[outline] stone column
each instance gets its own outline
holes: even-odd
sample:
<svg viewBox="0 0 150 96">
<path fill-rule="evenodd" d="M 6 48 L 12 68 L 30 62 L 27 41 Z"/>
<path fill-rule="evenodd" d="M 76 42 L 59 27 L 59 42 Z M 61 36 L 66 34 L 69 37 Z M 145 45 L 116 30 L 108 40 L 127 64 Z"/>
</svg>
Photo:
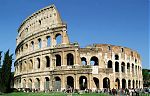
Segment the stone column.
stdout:
<svg viewBox="0 0 150 96">
<path fill-rule="evenodd" d="M 43 77 L 41 77 L 40 80 L 40 91 L 44 91 L 44 82 L 45 78 Z"/>
<path fill-rule="evenodd" d="M 53 48 L 56 44 L 55 34 L 53 33 L 51 36 L 51 47 Z"/>
<path fill-rule="evenodd" d="M 50 90 L 53 90 L 53 76 L 51 74 L 50 79 Z"/>
<path fill-rule="evenodd" d="M 122 78 L 118 79 L 120 80 L 120 88 L 122 88 Z"/>
<path fill-rule="evenodd" d="M 42 55 L 40 59 L 41 61 L 40 65 L 41 63 L 40 67 L 42 68 L 39 69 L 44 70 L 46 67 L 46 60 L 45 56 Z"/>
<path fill-rule="evenodd" d="M 78 52 L 78 49 L 75 49 L 74 58 L 75 65 L 81 64 L 81 60 Z"/>
<path fill-rule="evenodd" d="M 62 33 L 62 44 L 69 44 L 69 38 L 68 37 L 66 28 L 63 28 Z"/>
<path fill-rule="evenodd" d="M 75 75 L 76 87 L 76 89 L 79 89 L 79 76 L 77 75 Z"/>
<path fill-rule="evenodd" d="M 37 78 L 32 78 L 32 89 L 35 89 L 35 84 L 36 80 L 35 79 Z"/>
<path fill-rule="evenodd" d="M 42 40 L 42 47 L 41 45 L 42 49 L 46 47 L 47 47 L 47 39 L 44 35 L 41 40 Z"/>
<path fill-rule="evenodd" d="M 128 80 L 126 80 L 126 87 L 128 90 Z"/>
<path fill-rule="evenodd" d="M 92 84 L 93 80 L 91 74 L 88 74 L 88 79 L 87 77 L 88 81 L 87 83 L 88 85 L 88 89 L 92 89 Z"/>
<path fill-rule="evenodd" d="M 112 61 L 112 64 L 113 72 L 115 75 L 115 61 Z"/>
<path fill-rule="evenodd" d="M 101 74 L 99 79 L 100 87 L 101 91 L 103 88 L 103 79 Z"/>
<path fill-rule="evenodd" d="M 29 78 L 27 78 L 26 81 L 26 88 L 29 88 L 28 83 L 29 85 Z"/>
<path fill-rule="evenodd" d="M 66 78 L 63 77 L 65 76 L 61 76 L 62 80 L 61 78 L 61 91 L 65 89 L 66 87 Z"/>
<path fill-rule="evenodd" d="M 67 62 L 66 57 L 64 51 L 62 53 L 62 60 L 61 58 L 62 62 L 62 66 L 68 66 L 65 64 L 67 64 L 66 60 Z"/>
</svg>

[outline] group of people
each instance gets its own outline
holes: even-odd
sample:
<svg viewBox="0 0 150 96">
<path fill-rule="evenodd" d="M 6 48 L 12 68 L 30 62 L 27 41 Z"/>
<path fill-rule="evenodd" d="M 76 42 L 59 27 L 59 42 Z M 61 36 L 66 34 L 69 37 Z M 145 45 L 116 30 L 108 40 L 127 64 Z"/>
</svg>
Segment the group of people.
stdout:
<svg viewBox="0 0 150 96">
<path fill-rule="evenodd" d="M 111 95 L 115 95 L 113 96 L 119 95 L 132 96 L 139 96 L 139 91 L 140 93 L 141 89 L 126 89 L 128 88 L 122 89 L 116 89 L 112 88 L 114 89 L 104 89 L 103 92 L 106 93 L 110 94 Z"/>
</svg>

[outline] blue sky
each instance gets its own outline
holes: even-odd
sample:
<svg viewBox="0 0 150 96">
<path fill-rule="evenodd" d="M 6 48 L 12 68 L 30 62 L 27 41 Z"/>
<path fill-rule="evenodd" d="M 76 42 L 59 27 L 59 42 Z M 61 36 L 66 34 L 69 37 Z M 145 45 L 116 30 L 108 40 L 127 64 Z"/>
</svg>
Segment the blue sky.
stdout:
<svg viewBox="0 0 150 96">
<path fill-rule="evenodd" d="M 150 70 L 149 55 L 149 29 L 150 29 L 148 24 L 150 20 L 148 18 L 148 0 L 0 0 L 0 33 L 1 31 L 0 38 L 0 45 L 1 43 L 0 49 L 4 52 L 8 49 L 10 49 L 11 53 L 15 53 L 16 42 L 17 30 L 20 25 L 25 18 L 26 18 L 34 12 L 42 8 L 52 4 L 56 4 L 55 5 L 60 13 L 62 20 L 66 22 L 68 26 L 68 34 L 71 42 L 76 42 L 76 41 L 81 45 L 79 46 L 84 47 L 87 45 L 95 43 L 104 43 L 123 46 L 128 47 L 134 50 L 136 50 L 141 54 L 142 60 L 143 68 L 149 68 Z M 14 54 L 14 58 L 15 60 L 15 56 Z M 13 72 L 14 68 L 12 68 Z"/>
</svg>

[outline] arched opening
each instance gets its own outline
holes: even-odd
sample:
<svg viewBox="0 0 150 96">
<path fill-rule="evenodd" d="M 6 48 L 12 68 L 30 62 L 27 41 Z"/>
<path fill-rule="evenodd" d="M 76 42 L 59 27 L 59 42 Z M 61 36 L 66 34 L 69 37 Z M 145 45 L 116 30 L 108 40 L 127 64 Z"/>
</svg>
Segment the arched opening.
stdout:
<svg viewBox="0 0 150 96">
<path fill-rule="evenodd" d="M 35 87 L 36 89 L 40 90 L 40 79 L 38 78 L 36 78 Z"/>
<path fill-rule="evenodd" d="M 23 83 L 23 88 L 26 88 L 26 80 L 24 78 Z"/>
<path fill-rule="evenodd" d="M 141 88 L 140 84 L 140 80 L 139 83 L 139 88 Z"/>
<path fill-rule="evenodd" d="M 97 57 L 96 56 L 92 56 L 94 57 L 91 57 L 90 62 L 90 64 L 94 66 L 98 66 L 99 62 Z"/>
<path fill-rule="evenodd" d="M 50 36 L 47 36 L 47 47 L 51 46 L 51 41 Z"/>
<path fill-rule="evenodd" d="M 33 62 L 31 58 L 30 62 L 29 69 L 33 69 Z"/>
<path fill-rule="evenodd" d="M 134 90 L 135 87 L 135 83 L 134 85 L 135 81 L 133 79 L 132 83 L 132 87 Z"/>
<path fill-rule="evenodd" d="M 127 63 L 127 69 L 129 73 L 130 70 L 130 63 Z"/>
<path fill-rule="evenodd" d="M 124 79 L 122 79 L 122 89 L 125 89 L 126 87 L 126 80 Z"/>
<path fill-rule="evenodd" d="M 40 58 L 37 58 L 37 67 L 39 70 L 40 66 Z"/>
<path fill-rule="evenodd" d="M 130 90 L 131 86 L 131 80 L 128 80 L 128 87 Z"/>
<path fill-rule="evenodd" d="M 110 45 L 109 47 L 108 45 L 108 51 L 112 50 L 111 49 Z"/>
<path fill-rule="evenodd" d="M 136 88 L 138 88 L 138 81 L 136 79 Z"/>
<path fill-rule="evenodd" d="M 118 78 L 114 81 L 116 82 L 115 87 L 116 85 L 116 89 L 120 89 L 120 80 Z"/>
<path fill-rule="evenodd" d="M 115 72 L 119 72 L 119 62 L 115 62 Z"/>
<path fill-rule="evenodd" d="M 67 88 L 71 88 L 69 87 L 74 88 L 74 78 L 72 76 L 68 76 L 67 79 Z"/>
<path fill-rule="evenodd" d="M 29 79 L 28 85 L 31 90 L 32 88 L 32 81 L 33 80 Z"/>
<path fill-rule="evenodd" d="M 39 24 L 41 25 L 41 20 L 39 20 Z"/>
<path fill-rule="evenodd" d="M 50 60 L 49 56 L 44 57 L 46 58 L 46 67 L 50 67 Z"/>
<path fill-rule="evenodd" d="M 61 34 L 57 33 L 59 34 L 56 34 L 55 39 L 56 37 L 56 45 L 63 43 L 62 42 L 62 38 Z"/>
<path fill-rule="evenodd" d="M 87 89 L 87 78 L 85 76 L 81 76 L 79 79 L 80 90 L 84 90 Z"/>
<path fill-rule="evenodd" d="M 125 63 L 123 61 L 121 64 L 121 70 L 124 74 L 125 72 Z"/>
<path fill-rule="evenodd" d="M 26 70 L 26 66 L 27 64 L 25 60 L 24 63 L 23 69 L 24 73 Z"/>
<path fill-rule="evenodd" d="M 135 65 L 135 72 L 137 76 L 137 65 Z"/>
<path fill-rule="evenodd" d="M 124 52 L 124 48 L 121 48 L 121 52 Z"/>
<path fill-rule="evenodd" d="M 87 62 L 85 57 L 82 57 L 81 60 L 82 65 L 87 65 Z"/>
<path fill-rule="evenodd" d="M 49 85 L 50 81 L 48 77 L 45 77 L 45 90 L 49 90 Z"/>
<path fill-rule="evenodd" d="M 61 89 L 61 79 L 59 77 L 55 77 L 54 90 L 55 91 L 60 91 Z"/>
<path fill-rule="evenodd" d="M 115 56 L 115 60 L 119 60 L 119 56 L 116 54 Z"/>
<path fill-rule="evenodd" d="M 40 49 L 42 45 L 41 39 L 39 37 L 38 42 L 38 48 Z"/>
<path fill-rule="evenodd" d="M 35 50 L 34 49 L 34 42 L 32 40 L 31 45 L 31 51 Z"/>
<path fill-rule="evenodd" d="M 134 64 L 132 62 L 132 75 L 134 72 Z"/>
<path fill-rule="evenodd" d="M 22 63 L 20 63 L 20 72 L 22 72 Z"/>
<path fill-rule="evenodd" d="M 26 46 L 26 53 L 28 50 L 28 44 L 24 45 Z"/>
<path fill-rule="evenodd" d="M 68 66 L 73 65 L 74 65 L 74 58 L 73 54 L 69 53 L 68 55 L 67 53 L 67 64 Z"/>
<path fill-rule="evenodd" d="M 107 68 L 112 68 L 112 61 L 110 59 L 108 62 Z"/>
<path fill-rule="evenodd" d="M 57 54 L 56 56 L 55 54 L 56 60 L 56 66 L 61 66 L 61 56 Z"/>
<path fill-rule="evenodd" d="M 105 77 L 103 80 L 103 88 L 110 88 L 110 82 L 109 78 Z"/>
<path fill-rule="evenodd" d="M 99 88 L 99 79 L 95 77 L 93 79 L 95 85 L 98 90 Z"/>
</svg>

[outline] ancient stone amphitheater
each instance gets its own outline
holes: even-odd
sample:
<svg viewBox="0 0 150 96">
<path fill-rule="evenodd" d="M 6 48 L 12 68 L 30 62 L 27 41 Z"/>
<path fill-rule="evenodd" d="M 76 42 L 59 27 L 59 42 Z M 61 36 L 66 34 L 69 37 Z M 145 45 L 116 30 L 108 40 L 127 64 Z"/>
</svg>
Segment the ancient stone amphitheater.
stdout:
<svg viewBox="0 0 150 96">
<path fill-rule="evenodd" d="M 54 5 L 52 5 L 39 10 L 34 13 L 26 19 L 22 23 L 18 30 L 18 35 L 16 40 L 17 42 L 17 46 L 15 51 L 16 55 L 15 65 L 14 86 L 16 88 L 24 88 L 37 89 L 41 91 L 48 90 L 60 91 L 69 88 L 82 90 L 89 89 L 94 90 L 106 88 L 114 88 L 118 89 L 123 88 L 143 88 L 142 68 L 140 55 L 135 51 L 125 47 L 112 45 L 108 44 L 93 44 L 88 46 L 84 48 L 79 47 L 78 43 L 70 43 L 69 38 L 67 34 L 67 25 L 62 21 L 59 13 Z"/>
</svg>

